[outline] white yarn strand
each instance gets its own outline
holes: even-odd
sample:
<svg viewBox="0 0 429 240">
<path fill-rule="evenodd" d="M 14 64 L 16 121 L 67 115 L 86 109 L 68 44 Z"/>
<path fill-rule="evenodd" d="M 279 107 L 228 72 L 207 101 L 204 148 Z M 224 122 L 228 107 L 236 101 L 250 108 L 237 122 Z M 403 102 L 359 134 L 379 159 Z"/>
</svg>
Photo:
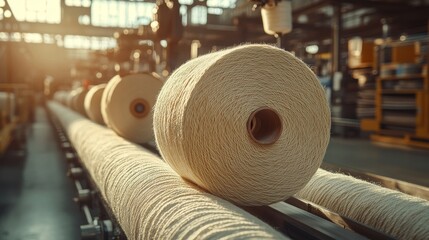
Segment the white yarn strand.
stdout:
<svg viewBox="0 0 429 240">
<path fill-rule="evenodd" d="M 341 174 L 335 174 L 319 169 L 310 181 L 302 190 L 297 193 L 297 197 L 313 202 L 335 212 L 365 224 L 399 239 L 409 240 L 410 239 L 429 239 L 429 203 L 428 201 L 385 188 Z"/>
<path fill-rule="evenodd" d="M 197 187 L 186 182 L 158 157 L 139 146 L 131 143 L 115 135 L 112 131 L 79 116 L 54 102 L 48 102 L 49 109 L 59 118 L 79 156 L 100 190 L 101 194 L 111 208 L 119 223 L 129 239 L 281 239 L 285 237 L 260 220 L 241 209 L 226 201 L 203 191 Z"/>
<path fill-rule="evenodd" d="M 293 195 L 304 186 L 319 167 L 324 155 L 329 140 L 330 118 L 328 105 L 322 88 L 317 78 L 305 64 L 291 54 L 280 49 L 267 45 L 246 45 L 209 54 L 192 60 L 183 65 L 174 72 L 167 81 L 159 94 L 154 111 L 154 129 L 157 145 L 163 157 L 177 173 L 214 194 L 228 200 L 244 205 L 265 205 L 281 201 Z M 276 110 L 283 126 L 279 140 L 269 145 L 256 143 L 250 138 L 246 125 L 252 112 L 262 107 Z"/>
</svg>

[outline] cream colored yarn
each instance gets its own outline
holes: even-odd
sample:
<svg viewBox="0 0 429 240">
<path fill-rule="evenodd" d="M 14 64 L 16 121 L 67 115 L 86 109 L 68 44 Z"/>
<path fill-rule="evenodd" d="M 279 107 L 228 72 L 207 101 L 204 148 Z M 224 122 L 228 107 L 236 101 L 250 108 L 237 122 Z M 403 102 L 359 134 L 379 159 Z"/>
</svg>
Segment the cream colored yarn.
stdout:
<svg viewBox="0 0 429 240">
<path fill-rule="evenodd" d="M 399 239 L 429 239 L 429 202 L 419 198 L 414 197 L 360 180 L 341 174 L 335 174 L 319 169 L 310 181 L 302 190 L 298 192 L 297 196 L 325 207 L 330 210 L 370 226 L 380 231 Z"/>
<path fill-rule="evenodd" d="M 68 96 L 65 97 L 65 105 L 71 109 L 73 109 L 73 99 L 76 95 L 78 92 L 75 90 L 77 89 L 70 91 L 68 95 Z"/>
<path fill-rule="evenodd" d="M 104 122 L 101 111 L 101 101 L 103 92 L 106 86 L 106 84 L 100 84 L 96 86 L 93 86 L 88 92 L 84 101 L 84 105 L 85 111 L 88 117 L 95 122 L 100 124 L 104 124 Z"/>
<path fill-rule="evenodd" d="M 87 92 L 88 91 L 81 87 L 78 88 L 73 90 L 72 90 L 69 95 L 66 99 L 66 105 L 70 108 L 74 110 L 84 116 L 86 116 L 85 108 L 84 107 L 84 100 L 87 93 Z"/>
<path fill-rule="evenodd" d="M 53 100 L 54 100 L 62 104 L 66 104 L 66 100 L 69 94 L 69 92 L 62 90 L 55 92 L 53 96 Z"/>
<path fill-rule="evenodd" d="M 101 106 L 101 111 L 103 119 L 107 126 L 114 130 L 117 134 L 133 142 L 140 143 L 144 143 L 153 139 L 152 120 L 152 108 L 155 103 L 157 95 L 163 84 L 159 76 L 152 74 L 135 74 L 122 77 L 118 75 L 111 79 L 108 83 L 102 95 Z M 144 109 L 148 112 L 145 116 L 137 117 L 131 112 L 133 102 L 140 99 L 147 103 L 147 105 Z"/>
<path fill-rule="evenodd" d="M 282 235 L 260 220 L 241 209 L 228 202 L 203 191 L 197 187 L 186 182 L 158 157 L 141 147 L 133 144 L 119 137 L 110 130 L 83 118 L 54 102 L 48 102 L 49 108 L 60 121 L 82 161 L 97 185 L 102 195 L 112 210 L 122 228 L 129 239 L 284 239 Z"/>
<path fill-rule="evenodd" d="M 323 89 L 315 75 L 304 63 L 289 53 L 268 45 L 245 45 L 205 55 L 190 61 L 178 68 L 169 78 L 159 94 L 154 111 L 154 129 L 157 145 L 162 156 L 178 174 L 220 197 L 244 205 L 264 205 L 284 200 L 294 194 L 306 184 L 321 164 L 329 140 L 330 124 L 330 113 Z M 261 107 L 268 107 L 277 111 L 283 126 L 280 138 L 272 145 L 258 144 L 250 138 L 246 126 L 251 113 Z"/>
</svg>

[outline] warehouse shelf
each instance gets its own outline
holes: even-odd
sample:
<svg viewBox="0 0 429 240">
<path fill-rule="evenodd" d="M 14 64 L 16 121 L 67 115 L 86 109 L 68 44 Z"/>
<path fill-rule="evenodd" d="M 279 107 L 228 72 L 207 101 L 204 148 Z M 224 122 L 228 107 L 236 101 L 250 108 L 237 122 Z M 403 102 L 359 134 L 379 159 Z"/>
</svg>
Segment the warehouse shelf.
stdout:
<svg viewBox="0 0 429 240">
<path fill-rule="evenodd" d="M 375 115 L 374 119 L 366 119 L 361 121 L 361 129 L 365 131 L 371 131 L 375 133 L 371 139 L 377 141 L 402 144 L 429 148 L 429 144 L 425 143 L 419 144 L 419 142 L 429 141 L 429 77 L 422 69 L 421 73 L 416 74 L 385 76 L 380 76 L 376 78 L 375 104 Z M 383 62 L 383 60 L 377 65 L 392 66 L 392 70 L 393 74 L 399 70 L 395 69 L 402 64 L 413 64 L 417 63 L 417 52 L 415 56 L 410 55 L 406 62 L 399 59 L 392 58 L 390 62 Z M 391 45 L 394 52 L 396 48 L 402 48 L 401 44 L 397 45 Z M 402 57 L 398 54 L 396 57 Z M 379 52 L 377 54 L 384 54 Z"/>
<path fill-rule="evenodd" d="M 378 79 L 383 81 L 386 80 L 405 80 L 422 79 L 426 77 L 427 76 L 420 74 L 414 74 L 410 75 L 398 76 L 393 76 L 379 77 Z"/>
<path fill-rule="evenodd" d="M 397 89 L 399 90 L 393 89 L 383 89 L 381 90 L 382 94 L 414 94 L 422 90 L 420 89 Z"/>
</svg>

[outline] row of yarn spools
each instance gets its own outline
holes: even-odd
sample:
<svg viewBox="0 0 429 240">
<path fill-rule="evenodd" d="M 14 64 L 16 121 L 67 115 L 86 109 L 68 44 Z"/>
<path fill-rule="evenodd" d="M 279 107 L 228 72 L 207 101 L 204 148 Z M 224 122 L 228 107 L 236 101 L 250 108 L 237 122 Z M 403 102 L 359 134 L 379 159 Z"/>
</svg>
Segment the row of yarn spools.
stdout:
<svg viewBox="0 0 429 240">
<path fill-rule="evenodd" d="M 108 126 L 119 135 L 133 142 L 140 143 L 144 143 L 153 139 L 152 122 L 152 108 L 156 100 L 157 95 L 162 86 L 163 82 L 159 76 L 153 73 L 142 73 L 123 76 L 117 75 L 106 84 L 102 84 L 85 87 L 79 87 L 71 91 L 59 91 L 54 94 L 54 99 L 97 123 Z"/>
<path fill-rule="evenodd" d="M 124 76 L 115 76 L 105 85 L 94 86 L 88 89 L 79 88 L 70 92 L 57 92 L 53 98 L 100 124 L 105 124 L 119 135 L 132 142 L 143 143 L 153 140 L 155 135 L 157 146 L 164 160 L 180 175 L 214 194 L 230 201 L 244 205 L 263 205 L 281 201 L 291 196 L 304 187 L 321 164 L 329 140 L 330 122 L 329 108 L 319 81 L 310 69 L 301 61 L 288 52 L 268 45 L 246 45 L 206 55 L 188 62 L 175 71 L 165 83 L 155 74 L 139 74 Z M 267 59 L 278 64 L 266 64 Z"/>
</svg>

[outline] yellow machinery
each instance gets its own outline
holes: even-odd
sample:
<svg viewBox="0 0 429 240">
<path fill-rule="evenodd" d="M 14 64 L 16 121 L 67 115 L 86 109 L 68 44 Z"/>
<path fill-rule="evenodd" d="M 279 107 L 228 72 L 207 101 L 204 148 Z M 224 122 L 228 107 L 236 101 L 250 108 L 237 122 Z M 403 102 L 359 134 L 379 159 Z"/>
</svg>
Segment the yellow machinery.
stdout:
<svg viewBox="0 0 429 240">
<path fill-rule="evenodd" d="M 31 92 L 27 85 L 23 84 L 16 84 L 2 83 L 0 86 L 0 93 L 2 97 L 0 104 L 0 155 L 4 153 L 10 144 L 15 138 L 20 138 L 16 140 L 23 140 L 23 136 L 25 136 L 21 130 L 21 134 L 16 134 L 20 127 L 22 127 L 30 120 L 31 116 L 32 106 L 31 96 L 32 96 Z"/>
</svg>

